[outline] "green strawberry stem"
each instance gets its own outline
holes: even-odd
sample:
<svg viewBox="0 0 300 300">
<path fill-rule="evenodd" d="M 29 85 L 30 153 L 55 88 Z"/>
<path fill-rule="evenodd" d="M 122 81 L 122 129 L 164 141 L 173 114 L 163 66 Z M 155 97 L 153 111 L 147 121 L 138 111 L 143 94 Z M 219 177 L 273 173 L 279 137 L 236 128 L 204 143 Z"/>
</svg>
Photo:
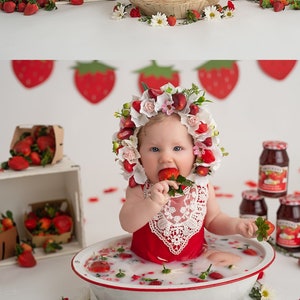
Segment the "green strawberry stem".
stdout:
<svg viewBox="0 0 300 300">
<path fill-rule="evenodd" d="M 258 228 L 256 232 L 257 236 L 257 240 L 261 242 L 262 241 L 268 238 L 268 233 L 267 233 L 270 228 L 269 226 L 262 217 L 258 217 L 255 222 L 255 223 L 257 227 Z"/>
<path fill-rule="evenodd" d="M 181 175 L 180 175 L 175 179 L 177 180 L 172 179 L 170 179 L 175 181 L 179 184 L 179 188 L 178 189 L 174 189 L 176 188 L 170 186 L 168 194 L 171 196 L 175 196 L 176 193 L 179 194 L 183 195 L 184 194 L 182 186 L 191 186 L 195 183 L 194 182 L 188 179 Z"/>
<path fill-rule="evenodd" d="M 200 279 L 206 279 L 208 276 L 212 266 L 212 264 L 210 264 L 207 270 L 201 273 L 199 276 Z"/>
</svg>

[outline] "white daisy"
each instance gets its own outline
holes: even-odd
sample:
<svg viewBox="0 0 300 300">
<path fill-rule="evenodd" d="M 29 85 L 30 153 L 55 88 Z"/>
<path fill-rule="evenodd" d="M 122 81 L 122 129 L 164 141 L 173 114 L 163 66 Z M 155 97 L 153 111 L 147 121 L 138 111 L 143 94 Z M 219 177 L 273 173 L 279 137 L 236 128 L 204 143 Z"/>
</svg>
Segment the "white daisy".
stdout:
<svg viewBox="0 0 300 300">
<path fill-rule="evenodd" d="M 112 14 L 112 18 L 116 20 L 121 20 L 119 19 L 125 18 L 126 13 L 125 8 L 125 6 L 121 4 L 117 6 L 114 10 Z"/>
<path fill-rule="evenodd" d="M 204 9 L 204 19 L 209 20 L 214 20 L 221 19 L 221 13 L 217 10 L 215 6 L 209 6 Z"/>
<path fill-rule="evenodd" d="M 274 296 L 274 295 L 273 291 L 272 291 L 264 285 L 261 286 L 261 292 L 260 290 L 261 296 L 261 300 L 270 300 L 275 299 Z"/>
<path fill-rule="evenodd" d="M 223 17 L 226 18 L 230 18 L 234 16 L 234 11 L 227 8 L 223 13 Z"/>
<path fill-rule="evenodd" d="M 151 21 L 150 25 L 153 26 L 160 27 L 167 26 L 168 24 L 166 15 L 159 12 L 155 15 L 152 15 Z"/>
</svg>

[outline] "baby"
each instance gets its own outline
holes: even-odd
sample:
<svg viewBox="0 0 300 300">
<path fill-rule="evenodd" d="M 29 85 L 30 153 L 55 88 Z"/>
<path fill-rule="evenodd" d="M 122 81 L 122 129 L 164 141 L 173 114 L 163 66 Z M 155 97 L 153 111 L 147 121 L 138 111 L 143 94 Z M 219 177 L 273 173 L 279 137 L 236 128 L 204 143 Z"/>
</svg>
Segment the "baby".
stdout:
<svg viewBox="0 0 300 300">
<path fill-rule="evenodd" d="M 119 132 L 114 135 L 114 151 L 123 170 L 123 174 L 129 183 L 126 193 L 126 200 L 121 209 L 119 217 L 121 226 L 125 231 L 133 233 L 131 250 L 141 257 L 150 261 L 161 264 L 173 261 L 185 261 L 203 255 L 217 264 L 230 264 L 237 258 L 227 253 L 221 254 L 217 251 L 206 251 L 204 230 L 220 235 L 239 234 L 250 239 L 255 236 L 257 228 L 254 221 L 230 217 L 222 212 L 217 203 L 213 187 L 209 182 L 208 178 L 219 166 L 221 158 L 225 154 L 219 143 L 217 126 L 206 108 L 207 101 L 204 96 L 204 92 L 194 85 L 189 89 L 184 89 L 167 84 L 159 90 L 147 89 L 140 98 L 136 98 L 130 103 L 124 104 L 121 113 L 116 113 L 121 119 Z M 174 178 L 160 179 L 161 170 L 177 169 L 182 178 L 188 179 L 189 184 L 181 186 Z M 170 190 L 176 190 L 179 192 L 171 195 Z"/>
</svg>

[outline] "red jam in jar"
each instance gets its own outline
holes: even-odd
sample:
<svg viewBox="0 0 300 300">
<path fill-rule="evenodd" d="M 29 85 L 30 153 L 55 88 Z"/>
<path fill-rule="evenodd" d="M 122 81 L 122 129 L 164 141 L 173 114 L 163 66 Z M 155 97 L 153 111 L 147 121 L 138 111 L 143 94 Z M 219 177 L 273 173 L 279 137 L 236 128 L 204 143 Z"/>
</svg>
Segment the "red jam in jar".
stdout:
<svg viewBox="0 0 300 300">
<path fill-rule="evenodd" d="M 255 219 L 259 216 L 260 216 L 265 219 L 267 219 L 268 208 L 267 207 L 264 197 L 258 194 L 257 190 L 247 190 L 242 192 L 242 201 L 239 208 L 240 216 L 241 218 L 250 219 Z"/>
<path fill-rule="evenodd" d="M 286 196 L 287 192 L 288 181 L 288 177 L 289 159 L 286 149 L 287 147 L 287 143 L 280 141 L 264 141 L 263 144 L 263 150 L 260 157 L 259 162 L 259 171 L 258 190 L 259 194 L 266 197 L 275 198 Z"/>
<path fill-rule="evenodd" d="M 293 251 L 300 251 L 300 195 L 288 195 L 285 197 L 280 198 L 280 205 L 277 212 L 276 233 L 276 243 L 280 246 L 288 250 Z"/>
</svg>

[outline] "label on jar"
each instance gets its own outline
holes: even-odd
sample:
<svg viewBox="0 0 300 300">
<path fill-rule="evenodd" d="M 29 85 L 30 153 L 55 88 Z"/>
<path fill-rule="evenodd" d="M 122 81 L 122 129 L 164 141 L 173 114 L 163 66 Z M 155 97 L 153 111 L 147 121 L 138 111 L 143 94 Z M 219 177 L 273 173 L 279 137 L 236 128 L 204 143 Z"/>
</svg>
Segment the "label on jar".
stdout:
<svg viewBox="0 0 300 300">
<path fill-rule="evenodd" d="M 274 193 L 283 192 L 287 191 L 287 185 L 288 167 L 282 167 L 274 165 L 260 165 L 259 172 L 259 174 L 258 189 L 265 192 Z"/>
<path fill-rule="evenodd" d="M 279 219 L 277 220 L 276 235 L 276 241 L 278 245 L 288 248 L 296 248 L 300 246 L 300 222 L 294 222 L 286 220 Z"/>
<path fill-rule="evenodd" d="M 247 214 L 240 214 L 240 218 L 247 219 L 257 219 L 259 216 L 259 215 Z M 266 214 L 265 216 L 260 216 L 261 217 L 264 219 L 268 219 L 267 218 Z"/>
</svg>

